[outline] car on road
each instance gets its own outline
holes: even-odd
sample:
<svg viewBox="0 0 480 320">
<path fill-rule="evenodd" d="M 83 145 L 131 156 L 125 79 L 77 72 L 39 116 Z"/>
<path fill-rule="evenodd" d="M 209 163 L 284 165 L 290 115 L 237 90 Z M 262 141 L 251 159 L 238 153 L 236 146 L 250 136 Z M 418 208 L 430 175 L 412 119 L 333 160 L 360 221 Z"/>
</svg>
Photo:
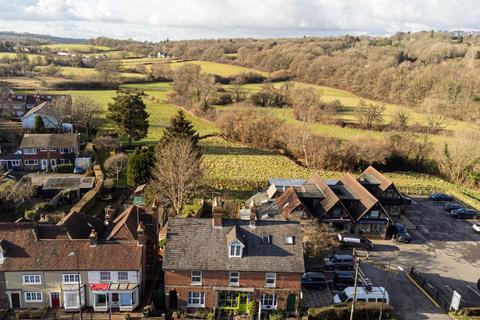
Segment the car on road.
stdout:
<svg viewBox="0 0 480 320">
<path fill-rule="evenodd" d="M 454 200 L 453 197 L 447 194 L 443 193 L 434 193 L 429 196 L 430 201 L 431 200 L 436 201 L 452 201 Z"/>
<path fill-rule="evenodd" d="M 369 240 L 361 236 L 356 235 L 346 234 L 339 233 L 337 237 L 339 241 L 343 247 L 354 248 L 368 250 L 373 250 L 374 246 L 374 244 Z"/>
<path fill-rule="evenodd" d="M 333 282 L 334 284 L 337 289 L 342 290 L 347 287 L 353 286 L 355 281 L 355 277 L 353 273 L 352 272 L 344 271 L 338 271 L 334 273 Z"/>
<path fill-rule="evenodd" d="M 475 231 L 480 233 L 480 223 L 475 223 L 473 226 L 473 228 Z M 480 280 L 479 278 L 479 282 L 480 284 Z"/>
<path fill-rule="evenodd" d="M 451 202 L 447 203 L 446 202 L 444 206 L 446 211 L 451 212 L 453 210 L 455 210 L 463 208 L 463 206 L 457 203 Z"/>
<path fill-rule="evenodd" d="M 301 284 L 303 288 L 308 289 L 312 289 L 317 290 L 325 288 L 327 285 L 327 279 L 324 273 L 318 272 L 307 272 L 302 275 L 301 280 Z"/>
<path fill-rule="evenodd" d="M 337 254 L 324 259 L 324 265 L 325 269 L 330 270 L 353 270 L 354 268 L 354 260 L 352 256 L 353 255 L 343 254 Z"/>
<path fill-rule="evenodd" d="M 451 211 L 450 215 L 455 218 L 460 219 L 472 219 L 477 217 L 478 213 L 476 210 L 464 208 L 460 208 L 462 209 L 459 209 Z"/>
<path fill-rule="evenodd" d="M 410 243 L 412 239 L 410 234 L 407 231 L 406 227 L 403 225 L 399 223 L 395 223 L 394 226 L 394 236 L 393 234 L 392 240 L 397 240 L 395 241 L 406 243 Z"/>
<path fill-rule="evenodd" d="M 355 301 L 359 301 L 372 303 L 373 302 L 382 302 L 382 299 L 385 304 L 389 304 L 389 295 L 387 291 L 382 287 L 372 287 L 367 290 L 365 287 L 359 286 L 356 289 Z M 335 304 L 349 302 L 353 301 L 354 291 L 354 287 L 347 287 L 341 292 L 333 297 L 333 303 Z"/>
</svg>

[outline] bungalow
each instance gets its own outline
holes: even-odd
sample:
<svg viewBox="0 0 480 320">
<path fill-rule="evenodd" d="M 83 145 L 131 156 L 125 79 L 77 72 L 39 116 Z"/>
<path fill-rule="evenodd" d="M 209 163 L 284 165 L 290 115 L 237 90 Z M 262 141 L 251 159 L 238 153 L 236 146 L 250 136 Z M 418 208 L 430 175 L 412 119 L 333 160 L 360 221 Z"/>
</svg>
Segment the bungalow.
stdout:
<svg viewBox="0 0 480 320">
<path fill-rule="evenodd" d="M 164 261 L 165 292 L 169 309 L 186 309 L 194 310 L 198 308 L 216 309 L 220 312 L 231 312 L 248 313 L 250 302 L 255 302 L 264 311 L 280 309 L 291 313 L 296 312 L 301 290 L 301 276 L 304 271 L 304 265 L 301 228 L 299 222 L 287 221 L 257 221 L 254 213 L 249 220 L 223 220 L 223 212 L 215 207 L 213 219 L 197 218 L 174 218 L 169 220 Z"/>
</svg>

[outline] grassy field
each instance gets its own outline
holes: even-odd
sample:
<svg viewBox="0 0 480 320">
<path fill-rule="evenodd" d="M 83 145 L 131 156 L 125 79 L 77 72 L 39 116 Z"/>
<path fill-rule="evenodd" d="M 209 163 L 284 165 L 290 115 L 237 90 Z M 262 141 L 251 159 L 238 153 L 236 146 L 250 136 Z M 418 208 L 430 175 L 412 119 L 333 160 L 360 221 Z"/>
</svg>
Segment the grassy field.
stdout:
<svg viewBox="0 0 480 320">
<path fill-rule="evenodd" d="M 61 71 L 61 75 L 67 77 L 75 79 L 91 79 L 95 77 L 99 76 L 99 72 L 92 68 L 70 67 L 60 67 Z M 147 75 L 136 73 L 121 72 L 120 76 L 127 79 L 145 79 Z M 35 68 L 40 71 L 47 67 L 41 66 Z"/>
<path fill-rule="evenodd" d="M 0 59 L 6 57 L 11 59 L 16 58 L 19 54 L 20 53 L 10 52 L 0 52 Z M 25 55 L 30 59 L 28 60 L 32 61 L 37 57 L 42 56 L 44 55 L 38 54 L 25 54 L 27 53 L 21 55 Z"/>
<path fill-rule="evenodd" d="M 190 61 L 174 62 L 170 64 L 173 70 L 177 69 L 182 65 L 187 63 L 194 64 L 201 66 L 203 72 L 218 75 L 227 77 L 228 76 L 236 75 L 236 74 L 253 72 L 261 74 L 265 76 L 269 76 L 267 72 L 260 71 L 253 69 L 244 67 L 225 64 L 212 62 L 208 61 L 200 61 L 194 60 L 196 61 Z"/>
<path fill-rule="evenodd" d="M 44 45 L 40 47 L 51 49 L 49 50 L 56 51 L 64 51 L 82 53 L 91 53 L 101 51 L 109 51 L 112 49 L 111 48 L 104 46 L 100 46 L 85 44 L 52 44 L 48 45 Z"/>
</svg>

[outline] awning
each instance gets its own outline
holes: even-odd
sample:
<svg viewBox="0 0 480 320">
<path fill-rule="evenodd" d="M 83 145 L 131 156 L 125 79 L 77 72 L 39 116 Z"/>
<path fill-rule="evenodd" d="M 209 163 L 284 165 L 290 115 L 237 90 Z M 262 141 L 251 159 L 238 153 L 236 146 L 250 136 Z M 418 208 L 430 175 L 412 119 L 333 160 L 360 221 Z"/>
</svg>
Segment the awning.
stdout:
<svg viewBox="0 0 480 320">
<path fill-rule="evenodd" d="M 110 284 L 106 283 L 101 283 L 95 284 L 89 284 L 91 290 L 94 291 L 103 291 L 108 290 Z"/>
<path fill-rule="evenodd" d="M 89 284 L 91 290 L 94 291 L 129 291 L 134 289 L 138 287 L 138 284 L 134 283 L 98 283 L 94 284 Z"/>
</svg>

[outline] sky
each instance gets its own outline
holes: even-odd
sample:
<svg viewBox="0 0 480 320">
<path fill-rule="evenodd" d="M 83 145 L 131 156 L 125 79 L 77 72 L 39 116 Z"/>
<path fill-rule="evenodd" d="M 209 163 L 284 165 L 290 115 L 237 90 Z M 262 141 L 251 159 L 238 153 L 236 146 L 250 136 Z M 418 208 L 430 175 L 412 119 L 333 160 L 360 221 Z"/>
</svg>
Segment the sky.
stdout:
<svg viewBox="0 0 480 320">
<path fill-rule="evenodd" d="M 124 39 L 130 38 L 138 40 L 158 41 L 166 39 L 176 40 L 183 39 L 246 37 L 263 38 L 337 35 L 349 34 L 354 35 L 386 35 L 401 31 L 444 30 L 480 30 L 480 0 L 412 0 L 408 1 L 390 0 L 167 0 L 0 0 L 0 31 L 26 32 L 78 38 L 91 38 L 102 36 Z"/>
</svg>

